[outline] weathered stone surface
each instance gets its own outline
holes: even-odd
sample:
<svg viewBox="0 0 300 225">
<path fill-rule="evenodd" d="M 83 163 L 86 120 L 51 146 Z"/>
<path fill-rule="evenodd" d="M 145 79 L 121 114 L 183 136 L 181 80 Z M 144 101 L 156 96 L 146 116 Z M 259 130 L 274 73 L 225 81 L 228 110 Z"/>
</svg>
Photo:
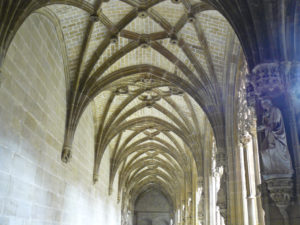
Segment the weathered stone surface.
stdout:
<svg viewBox="0 0 300 225">
<path fill-rule="evenodd" d="M 51 21 L 41 14 L 33 14 L 24 23 L 13 41 L 3 64 L 3 80 L 0 90 L 0 112 L 1 116 L 0 143 L 0 225 L 66 224 L 119 224 L 120 218 L 120 209 L 115 194 L 108 198 L 107 191 L 108 161 L 110 160 L 107 153 L 103 159 L 104 163 L 100 170 L 107 172 L 100 175 L 100 183 L 94 187 L 91 181 L 93 154 L 93 127 L 90 107 L 85 113 L 79 125 L 74 144 L 74 159 L 71 165 L 63 165 L 59 158 L 63 140 L 66 108 L 66 90 L 64 72 L 60 47 L 55 28 Z M 106 213 L 111 215 L 115 218 L 105 217 Z"/>
</svg>

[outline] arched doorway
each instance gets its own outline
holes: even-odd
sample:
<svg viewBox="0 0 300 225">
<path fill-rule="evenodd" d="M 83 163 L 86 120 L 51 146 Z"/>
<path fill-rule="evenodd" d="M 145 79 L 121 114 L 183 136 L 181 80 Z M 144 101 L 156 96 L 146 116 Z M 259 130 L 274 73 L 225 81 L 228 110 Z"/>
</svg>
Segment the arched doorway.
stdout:
<svg viewBox="0 0 300 225">
<path fill-rule="evenodd" d="M 140 194 L 135 202 L 134 209 L 134 220 L 133 225 L 167 225 L 171 224 L 172 217 L 172 213 L 173 208 L 167 198 L 160 190 L 156 189 L 153 189 Z"/>
</svg>

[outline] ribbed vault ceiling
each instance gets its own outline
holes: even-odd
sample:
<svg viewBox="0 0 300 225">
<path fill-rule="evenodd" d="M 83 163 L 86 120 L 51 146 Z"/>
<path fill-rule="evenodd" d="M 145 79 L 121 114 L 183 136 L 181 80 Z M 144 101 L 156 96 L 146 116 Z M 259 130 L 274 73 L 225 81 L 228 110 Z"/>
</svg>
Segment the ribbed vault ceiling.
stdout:
<svg viewBox="0 0 300 225">
<path fill-rule="evenodd" d="M 114 182 L 118 182 L 119 197 L 123 189 L 124 193 L 136 198 L 138 194 L 150 188 L 158 187 L 172 199 L 184 186 L 184 182 L 191 181 L 191 172 L 193 167 L 200 173 L 203 162 L 202 153 L 204 147 L 203 136 L 212 133 L 212 127 L 223 122 L 217 112 L 221 110 L 219 85 L 223 80 L 222 74 L 225 66 L 224 59 L 226 40 L 230 27 L 224 18 L 207 4 L 197 0 L 170 0 L 166 1 L 158 0 L 147 1 L 141 0 L 81 1 L 79 8 L 72 0 L 63 2 L 68 5 L 52 4 L 46 7 L 59 18 L 65 39 L 69 63 L 71 89 L 69 110 L 70 120 L 67 125 L 70 131 L 78 121 L 85 108 L 92 102 L 94 112 L 95 130 L 95 152 L 94 181 L 97 181 L 102 156 L 107 149 L 111 149 L 110 192 Z M 115 181 L 119 171 L 119 180 Z"/>
</svg>

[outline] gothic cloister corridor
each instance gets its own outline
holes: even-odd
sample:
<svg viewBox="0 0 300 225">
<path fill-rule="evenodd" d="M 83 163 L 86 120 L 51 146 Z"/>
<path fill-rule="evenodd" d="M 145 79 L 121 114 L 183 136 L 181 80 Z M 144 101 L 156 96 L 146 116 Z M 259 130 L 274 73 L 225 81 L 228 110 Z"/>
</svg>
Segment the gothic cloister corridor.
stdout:
<svg viewBox="0 0 300 225">
<path fill-rule="evenodd" d="M 300 2 L 296 0 L 43 0 L 0 0 L 0 225 L 292 225 L 300 225 L 300 144 Z"/>
</svg>

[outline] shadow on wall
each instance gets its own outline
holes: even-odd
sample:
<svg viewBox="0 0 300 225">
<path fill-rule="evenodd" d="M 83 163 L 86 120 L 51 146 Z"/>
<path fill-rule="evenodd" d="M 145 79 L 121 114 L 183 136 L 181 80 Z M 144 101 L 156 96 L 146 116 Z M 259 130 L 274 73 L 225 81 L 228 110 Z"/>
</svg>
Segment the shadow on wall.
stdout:
<svg viewBox="0 0 300 225">
<path fill-rule="evenodd" d="M 172 207 L 171 206 L 166 197 L 160 190 L 153 189 L 143 193 L 138 197 L 135 203 L 135 212 L 134 225 L 170 225 Z"/>
</svg>

